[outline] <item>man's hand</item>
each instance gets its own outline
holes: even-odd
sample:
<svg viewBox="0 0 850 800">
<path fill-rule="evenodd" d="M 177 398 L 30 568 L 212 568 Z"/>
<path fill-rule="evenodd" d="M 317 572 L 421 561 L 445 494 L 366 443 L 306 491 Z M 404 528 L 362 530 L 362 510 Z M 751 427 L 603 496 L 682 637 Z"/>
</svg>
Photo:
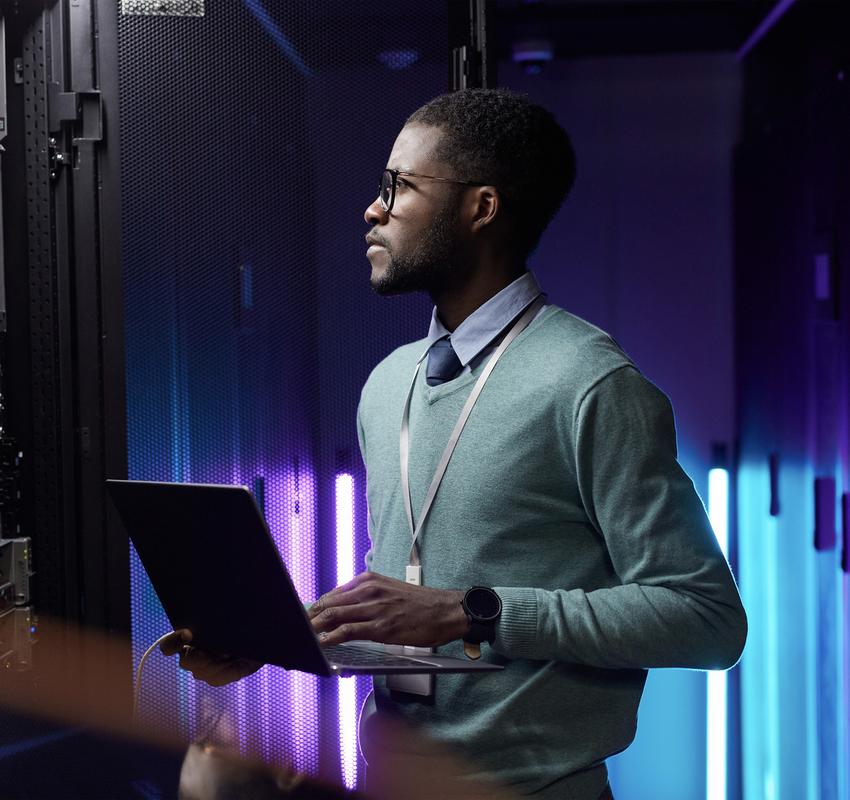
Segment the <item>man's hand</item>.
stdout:
<svg viewBox="0 0 850 800">
<path fill-rule="evenodd" d="M 308 611 L 314 630 L 319 634 L 322 644 L 335 644 L 352 640 L 369 640 L 387 644 L 426 646 L 438 646 L 462 638 L 468 629 L 468 620 L 460 604 L 465 592 L 417 586 L 370 572 L 361 574 L 349 583 L 338 587 L 319 598 Z"/>
<path fill-rule="evenodd" d="M 264 664 L 246 659 L 236 658 L 223 654 L 212 654 L 194 647 L 190 643 L 193 638 L 193 633 L 186 628 L 174 632 L 171 637 L 163 641 L 159 648 L 166 657 L 180 652 L 179 667 L 191 672 L 196 679 L 204 681 L 210 686 L 219 687 L 239 680 L 259 670 Z"/>
</svg>

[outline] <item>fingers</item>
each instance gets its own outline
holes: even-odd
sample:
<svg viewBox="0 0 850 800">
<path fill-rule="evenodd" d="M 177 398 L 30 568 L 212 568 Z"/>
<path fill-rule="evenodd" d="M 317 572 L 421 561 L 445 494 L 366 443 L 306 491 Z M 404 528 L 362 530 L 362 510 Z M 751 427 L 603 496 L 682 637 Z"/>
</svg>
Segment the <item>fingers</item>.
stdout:
<svg viewBox="0 0 850 800">
<path fill-rule="evenodd" d="M 310 607 L 307 612 L 310 619 L 314 619 L 323 613 L 329 608 L 354 605 L 362 601 L 361 594 L 356 591 L 356 587 L 352 581 L 351 583 L 336 588 L 323 595 L 319 598 Z"/>
<path fill-rule="evenodd" d="M 260 662 L 223 655 L 211 654 L 190 646 L 184 646 L 180 656 L 180 667 L 192 673 L 193 677 L 212 686 L 221 686 L 231 683 L 255 672 L 263 666 Z"/>
<path fill-rule="evenodd" d="M 375 634 L 376 626 L 372 620 L 365 622 L 350 622 L 344 623 L 335 628 L 331 631 L 319 633 L 320 642 L 324 646 L 338 644 L 348 641 L 358 640 L 379 641 Z"/>
<path fill-rule="evenodd" d="M 366 639 L 382 643 L 421 646 L 437 646 L 461 638 L 468 628 L 468 621 L 461 605 L 463 591 L 414 586 L 398 580 L 373 573 L 364 573 L 345 588 L 341 587 L 322 596 L 309 611 L 311 623 L 322 644 L 333 644 L 354 639 Z"/>
<path fill-rule="evenodd" d="M 335 595 L 349 591 L 368 581 L 379 580 L 384 577 L 376 573 L 367 572 L 363 572 L 354 577 L 352 580 L 344 584 L 341 584 L 328 592 L 327 595 Z"/>
<path fill-rule="evenodd" d="M 322 613 L 329 607 L 352 605 L 377 598 L 384 592 L 393 588 L 406 587 L 405 583 L 376 573 L 365 572 L 356 576 L 352 581 L 338 586 L 323 595 L 307 609 L 308 616 L 312 619 Z"/>
<path fill-rule="evenodd" d="M 170 656 L 175 654 L 185 645 L 192 641 L 193 635 L 191 631 L 187 629 L 180 629 L 173 632 L 160 645 L 160 650 L 163 655 Z"/>
<path fill-rule="evenodd" d="M 239 660 L 229 655 L 211 653 L 189 646 L 184 646 L 180 653 L 179 664 L 182 669 L 192 672 L 197 678 L 205 680 L 207 676 L 215 673 L 221 669 Z"/>
<path fill-rule="evenodd" d="M 380 606 L 375 603 L 357 603 L 347 605 L 329 606 L 315 616 L 311 620 L 314 631 L 319 634 L 328 632 L 344 624 L 352 622 L 361 622 L 373 620 L 380 616 Z"/>
<path fill-rule="evenodd" d="M 162 642 L 160 648 L 163 654 L 169 656 L 179 653 L 179 664 L 181 668 L 192 673 L 193 677 L 214 686 L 222 686 L 240 679 L 255 672 L 263 666 L 261 663 L 220 654 L 210 653 L 188 644 L 193 640 L 192 632 L 187 629 L 180 629 Z"/>
<path fill-rule="evenodd" d="M 400 616 L 404 615 L 405 604 L 399 593 L 409 589 L 408 585 L 403 582 L 373 573 L 366 572 L 359 575 L 352 581 L 321 596 L 308 610 L 310 621 L 322 644 L 333 644 L 356 639 L 364 639 L 394 643 L 399 636 Z"/>
<path fill-rule="evenodd" d="M 201 677 L 195 675 L 196 678 L 205 682 L 209 685 L 215 687 L 223 686 L 239 680 L 259 670 L 264 664 L 244 659 L 230 659 L 225 663 L 223 663 L 207 672 Z"/>
<path fill-rule="evenodd" d="M 185 670 L 194 672 L 198 671 L 201 672 L 213 668 L 219 664 L 229 660 L 229 656 L 212 654 L 189 645 L 187 645 L 181 648 L 179 658 L 179 666 Z"/>
</svg>

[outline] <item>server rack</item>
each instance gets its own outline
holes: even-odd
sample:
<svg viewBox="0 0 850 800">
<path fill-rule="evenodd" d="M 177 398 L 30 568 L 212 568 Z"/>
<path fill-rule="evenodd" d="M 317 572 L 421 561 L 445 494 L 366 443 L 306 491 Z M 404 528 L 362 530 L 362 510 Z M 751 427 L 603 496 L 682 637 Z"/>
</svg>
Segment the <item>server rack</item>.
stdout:
<svg viewBox="0 0 850 800">
<path fill-rule="evenodd" d="M 334 476 L 343 470 L 355 476 L 356 554 L 365 552 L 365 476 L 359 464 L 353 414 L 361 380 L 392 343 L 419 337 L 428 302 L 410 297 L 388 306 L 369 295 L 357 310 L 345 307 L 346 292 L 368 293 L 364 276 L 324 293 L 355 253 L 336 254 L 324 245 L 287 262 L 282 229 L 270 212 L 305 219 L 324 213 L 309 178 L 327 179 L 310 142 L 344 143 L 347 132 L 329 105 L 354 116 L 378 76 L 385 84 L 381 135 L 349 163 L 331 167 L 358 174 L 365 202 L 397 128 L 415 106 L 452 86 L 478 85 L 486 79 L 484 22 L 489 1 L 398 3 L 386 24 L 374 28 L 371 14 L 332 0 L 275 5 L 253 0 L 170 0 L 154 3 L 143 0 L 3 0 L 0 7 L 7 45 L 4 59 L 8 133 L 2 158 L 4 275 L 9 322 L 2 376 L 9 391 L 5 433 L 14 436 L 22 499 L 14 519 L 33 544 L 34 608 L 39 615 L 115 633 L 127 642 L 114 668 L 125 671 L 129 705 L 132 663 L 162 618 L 103 491 L 105 477 L 236 480 L 250 484 L 283 530 L 280 546 L 315 559 L 314 588 L 334 583 Z M 206 701 L 171 664 L 159 664 L 163 701 L 151 699 L 149 717 L 165 725 L 171 718 L 189 736 L 199 731 L 193 706 Z M 325 686 L 318 692 L 317 718 L 286 735 L 304 739 L 325 736 L 302 766 L 333 773 L 338 769 L 336 692 Z M 335 345 L 365 314 L 381 315 L 390 340 L 368 341 L 356 351 Z M 245 698 L 234 693 L 231 706 L 245 747 L 272 747 L 245 716 Z M 289 339 L 303 333 L 287 382 L 273 375 Z M 298 120 L 275 109 L 273 80 L 299 103 Z M 374 38 L 366 52 L 350 35 L 346 14 Z M 209 202 L 169 205 L 187 186 Z M 253 690 L 298 693 L 271 678 Z M 230 393 L 229 417 L 223 423 L 217 392 Z M 268 705 L 266 710 L 297 711 L 296 699 Z M 275 412 L 292 416 L 299 433 L 281 427 Z M 210 307 L 225 309 L 212 326 Z M 217 226 L 227 229 L 213 249 Z M 421 26 L 423 13 L 436 24 Z M 216 151 L 225 140 L 231 152 Z"/>
</svg>

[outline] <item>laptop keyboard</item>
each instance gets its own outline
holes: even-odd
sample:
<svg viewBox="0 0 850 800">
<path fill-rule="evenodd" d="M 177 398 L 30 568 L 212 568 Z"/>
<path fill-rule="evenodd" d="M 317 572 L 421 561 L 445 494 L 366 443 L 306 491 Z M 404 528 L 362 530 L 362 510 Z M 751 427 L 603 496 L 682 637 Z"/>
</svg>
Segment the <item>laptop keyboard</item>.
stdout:
<svg viewBox="0 0 850 800">
<path fill-rule="evenodd" d="M 331 645 L 322 648 L 327 659 L 334 663 L 361 666 L 409 666 L 418 660 L 412 657 L 400 657 L 392 654 L 350 645 Z"/>
</svg>

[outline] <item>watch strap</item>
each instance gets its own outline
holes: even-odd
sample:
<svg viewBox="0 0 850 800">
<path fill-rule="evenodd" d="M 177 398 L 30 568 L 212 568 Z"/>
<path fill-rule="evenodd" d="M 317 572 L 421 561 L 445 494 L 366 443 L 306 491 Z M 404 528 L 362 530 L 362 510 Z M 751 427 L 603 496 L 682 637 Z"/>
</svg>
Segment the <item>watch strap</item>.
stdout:
<svg viewBox="0 0 850 800">
<path fill-rule="evenodd" d="M 480 643 L 472 642 L 464 640 L 463 645 L 464 652 L 467 657 L 472 660 L 478 660 L 481 656 L 481 650 Z"/>
<path fill-rule="evenodd" d="M 484 623 L 469 619 L 469 629 L 467 633 L 464 637 L 464 641 L 468 641 L 478 644 L 485 642 L 492 643 L 495 637 L 495 621 L 488 623 Z"/>
<path fill-rule="evenodd" d="M 501 601 L 491 588 L 477 586 L 467 591 L 461 603 L 468 620 L 468 629 L 463 638 L 464 652 L 469 659 L 478 659 L 481 655 L 481 643 L 485 641 L 492 644 L 496 633 L 495 627 L 501 613 Z M 468 606 L 467 601 L 471 594 L 477 591 L 492 594 L 497 603 L 498 611 L 494 616 L 479 616 Z"/>
</svg>

